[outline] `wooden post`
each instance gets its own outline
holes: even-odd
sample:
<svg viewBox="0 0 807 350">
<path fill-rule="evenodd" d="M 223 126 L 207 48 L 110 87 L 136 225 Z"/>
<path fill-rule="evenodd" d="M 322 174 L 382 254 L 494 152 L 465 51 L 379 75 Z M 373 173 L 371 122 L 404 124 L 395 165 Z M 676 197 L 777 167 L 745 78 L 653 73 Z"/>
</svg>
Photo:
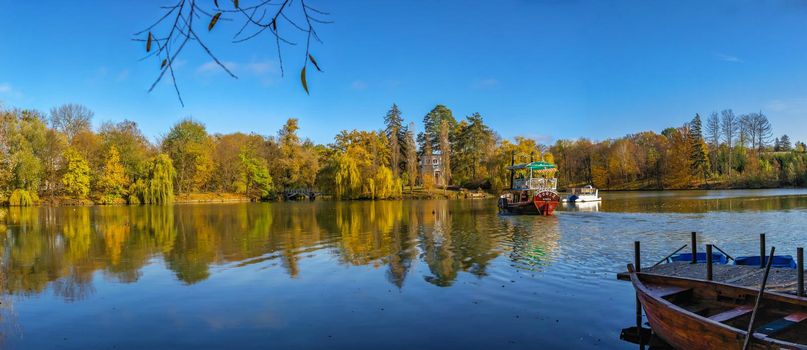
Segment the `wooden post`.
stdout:
<svg viewBox="0 0 807 350">
<path fill-rule="evenodd" d="M 749 349 L 750 343 L 753 337 L 754 329 L 756 318 L 762 297 L 763 297 L 769 274 L 775 251 L 775 247 L 771 247 L 769 263 L 766 266 L 761 284 L 751 316 L 748 327 L 743 347 L 743 350 Z"/>
<path fill-rule="evenodd" d="M 798 267 L 797 271 L 798 275 L 798 288 L 797 295 L 801 297 L 805 297 L 804 282 L 804 251 L 803 247 L 798 247 L 797 250 Z"/>
<path fill-rule="evenodd" d="M 636 325 L 638 338 L 641 346 L 642 342 L 642 322 L 643 318 L 642 313 L 642 308 L 637 291 L 635 300 L 636 302 Z M 635 272 L 641 272 L 641 264 L 640 245 L 640 241 L 634 241 L 634 266 Z"/>
<path fill-rule="evenodd" d="M 713 267 L 712 248 L 712 244 L 708 244 L 706 245 L 707 265 L 707 277 L 706 277 L 708 281 L 712 281 L 713 279 Z"/>
<path fill-rule="evenodd" d="M 765 262 L 766 260 L 766 238 L 764 233 L 760 233 L 760 268 L 765 268 L 766 264 Z"/>
<path fill-rule="evenodd" d="M 696 244 L 697 237 L 697 233 L 692 231 L 691 236 L 691 248 L 692 254 L 691 263 L 693 264 L 697 263 L 697 242 Z"/>
<path fill-rule="evenodd" d="M 514 166 L 515 158 L 515 152 L 513 151 L 511 151 L 511 160 L 510 179 L 510 187 L 511 191 L 513 189 L 514 175 L 514 169 L 511 168 Z"/>
</svg>

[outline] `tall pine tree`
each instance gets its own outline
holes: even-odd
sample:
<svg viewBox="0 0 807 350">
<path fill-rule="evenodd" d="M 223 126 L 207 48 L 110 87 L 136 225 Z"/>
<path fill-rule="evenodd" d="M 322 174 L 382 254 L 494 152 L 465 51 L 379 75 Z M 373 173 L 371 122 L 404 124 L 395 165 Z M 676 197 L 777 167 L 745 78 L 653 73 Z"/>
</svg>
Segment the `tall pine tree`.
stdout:
<svg viewBox="0 0 807 350">
<path fill-rule="evenodd" d="M 689 127 L 690 155 L 690 165 L 693 172 L 693 175 L 702 177 L 702 179 L 706 180 L 708 171 L 708 149 L 703 137 L 702 130 L 702 123 L 700 115 L 697 113 L 690 123 Z"/>
<path fill-rule="evenodd" d="M 401 146 L 405 145 L 405 131 L 402 122 L 403 122 L 400 111 L 395 103 L 387 113 L 384 120 L 386 127 L 385 133 L 389 141 L 390 167 L 394 178 L 398 178 L 400 172 L 402 155 L 405 157 L 405 149 Z"/>
</svg>

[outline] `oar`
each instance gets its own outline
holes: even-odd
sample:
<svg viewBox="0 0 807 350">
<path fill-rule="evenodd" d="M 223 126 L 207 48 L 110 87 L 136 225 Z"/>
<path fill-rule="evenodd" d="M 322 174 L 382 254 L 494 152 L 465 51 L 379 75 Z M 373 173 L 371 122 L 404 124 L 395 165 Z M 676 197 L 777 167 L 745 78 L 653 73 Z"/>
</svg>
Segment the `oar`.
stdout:
<svg viewBox="0 0 807 350">
<path fill-rule="evenodd" d="M 759 291 L 752 313 L 747 332 L 743 347 L 743 350 L 747 350 L 749 348 L 751 340 L 753 336 L 753 331 L 755 320 L 761 300 L 763 296 L 769 273 L 772 263 L 775 251 L 775 247 L 771 247 L 770 254 L 770 259 L 768 259 L 762 282 Z"/>
</svg>

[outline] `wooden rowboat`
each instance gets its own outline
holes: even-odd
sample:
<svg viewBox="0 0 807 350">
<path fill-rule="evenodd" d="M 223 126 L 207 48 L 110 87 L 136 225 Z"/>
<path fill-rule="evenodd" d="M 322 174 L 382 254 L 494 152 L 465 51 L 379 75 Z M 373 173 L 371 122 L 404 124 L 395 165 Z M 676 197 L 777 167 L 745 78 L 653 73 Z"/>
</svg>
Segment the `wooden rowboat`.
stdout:
<svg viewBox="0 0 807 350">
<path fill-rule="evenodd" d="M 649 323 L 654 333 L 672 346 L 678 349 L 742 349 L 758 290 L 715 282 L 634 272 L 633 266 L 629 265 L 631 280 Z M 807 299 L 778 293 L 765 293 L 761 301 L 756 317 L 754 334 L 751 343 L 750 349 L 807 349 Z"/>
</svg>

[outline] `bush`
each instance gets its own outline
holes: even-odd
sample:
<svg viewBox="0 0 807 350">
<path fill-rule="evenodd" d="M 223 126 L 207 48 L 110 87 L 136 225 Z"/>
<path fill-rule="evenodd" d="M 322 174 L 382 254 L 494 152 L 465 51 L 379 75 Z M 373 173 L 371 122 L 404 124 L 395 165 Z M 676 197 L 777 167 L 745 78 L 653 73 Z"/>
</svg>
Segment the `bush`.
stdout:
<svg viewBox="0 0 807 350">
<path fill-rule="evenodd" d="M 37 203 L 40 200 L 36 194 L 23 189 L 15 189 L 9 198 L 9 206 L 31 206 Z"/>
</svg>

